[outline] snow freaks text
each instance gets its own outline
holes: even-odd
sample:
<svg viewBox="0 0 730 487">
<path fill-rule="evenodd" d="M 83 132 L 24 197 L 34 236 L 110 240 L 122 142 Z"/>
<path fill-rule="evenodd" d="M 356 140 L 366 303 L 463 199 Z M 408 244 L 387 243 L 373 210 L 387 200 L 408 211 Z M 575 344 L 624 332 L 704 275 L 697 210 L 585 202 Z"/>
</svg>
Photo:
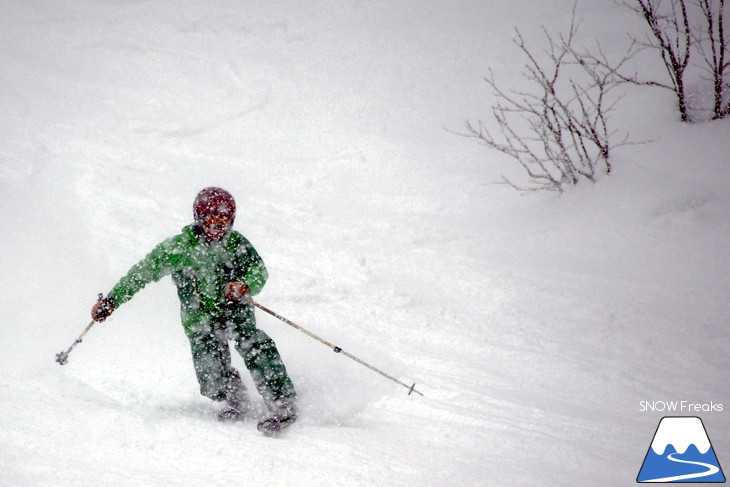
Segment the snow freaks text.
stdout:
<svg viewBox="0 0 730 487">
<path fill-rule="evenodd" d="M 700 403 L 683 400 L 678 400 L 670 401 L 660 400 L 658 401 L 640 401 L 639 408 L 639 412 L 662 412 L 686 414 L 705 412 L 723 412 L 724 407 L 722 403 L 717 403 L 712 401 L 708 403 Z"/>
</svg>

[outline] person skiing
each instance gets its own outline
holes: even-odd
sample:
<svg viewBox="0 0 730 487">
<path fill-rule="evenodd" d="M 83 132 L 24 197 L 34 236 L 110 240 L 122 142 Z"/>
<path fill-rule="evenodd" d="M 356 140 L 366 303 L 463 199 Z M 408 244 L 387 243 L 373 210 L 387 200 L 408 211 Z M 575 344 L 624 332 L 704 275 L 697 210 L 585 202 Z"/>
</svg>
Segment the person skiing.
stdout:
<svg viewBox="0 0 730 487">
<path fill-rule="evenodd" d="M 259 293 L 267 281 L 268 273 L 262 259 L 247 239 L 232 228 L 236 212 L 235 200 L 229 192 L 219 187 L 207 187 L 197 194 L 193 207 L 194 223 L 183 228 L 181 233 L 160 243 L 143 259 L 129 270 L 105 297 L 100 297 L 91 312 L 93 321 L 101 322 L 150 282 L 159 281 L 164 275 L 171 275 L 179 297 L 182 326 L 190 342 L 194 366 L 201 394 L 215 401 L 225 401 L 226 405 L 217 416 L 223 421 L 239 421 L 251 410 L 251 403 L 239 372 L 231 366 L 230 341 L 241 356 L 270 413 L 269 417 L 258 424 L 258 429 L 265 433 L 273 433 L 294 422 L 297 416 L 296 392 L 273 340 L 256 326 L 254 308 L 249 297 Z"/>
</svg>

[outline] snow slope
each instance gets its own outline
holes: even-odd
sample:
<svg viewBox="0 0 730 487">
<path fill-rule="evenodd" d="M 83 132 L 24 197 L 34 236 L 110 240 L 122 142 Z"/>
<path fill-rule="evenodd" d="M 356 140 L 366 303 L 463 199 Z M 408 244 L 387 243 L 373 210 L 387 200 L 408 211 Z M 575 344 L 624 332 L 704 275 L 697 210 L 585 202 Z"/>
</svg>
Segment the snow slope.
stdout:
<svg viewBox="0 0 730 487">
<path fill-rule="evenodd" d="M 465 119 L 488 118 L 490 97 L 483 79 L 491 67 L 508 84 L 519 85 L 521 64 L 511 40 L 516 24 L 529 41 L 539 42 L 541 25 L 562 29 L 569 11 L 563 2 L 408 1 L 216 2 L 107 0 L 36 1 L 4 0 L 0 5 L 0 91 L 5 116 L 0 120 L 1 314 L 0 486 L 382 485 L 623 485 L 633 483 L 662 412 L 640 412 L 640 401 L 677 400 L 724 403 L 726 411 L 701 413 L 720 463 L 730 453 L 727 372 L 730 209 L 727 121 L 686 127 L 676 121 L 669 94 L 629 89 L 615 123 L 650 144 L 623 147 L 615 157 L 616 174 L 564 194 L 520 195 L 496 182 L 511 162 L 458 135 Z M 240 208 L 237 226 L 263 255 L 272 276 L 259 301 L 404 381 L 415 381 L 426 396 L 415 396 L 264 314 L 258 324 L 275 339 L 301 396 L 302 418 L 283 439 L 262 438 L 252 422 L 231 426 L 215 422 L 216 405 L 198 395 L 187 344 L 179 324 L 174 288 L 167 279 L 146 289 L 104 324 L 96 325 L 62 368 L 52 361 L 85 327 L 92 302 L 153 246 L 189 223 L 191 203 L 198 189 L 219 184 L 235 194 Z M 619 53 L 627 30 L 638 24 L 608 2 L 593 0 L 578 5 L 583 27 Z"/>
</svg>

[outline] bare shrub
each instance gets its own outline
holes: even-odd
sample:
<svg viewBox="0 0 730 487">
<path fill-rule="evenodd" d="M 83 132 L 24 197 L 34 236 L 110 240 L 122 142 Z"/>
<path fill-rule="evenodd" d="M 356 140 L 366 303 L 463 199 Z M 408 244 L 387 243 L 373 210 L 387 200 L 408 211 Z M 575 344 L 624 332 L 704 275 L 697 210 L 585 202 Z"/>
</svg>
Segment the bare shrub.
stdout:
<svg viewBox="0 0 730 487">
<path fill-rule="evenodd" d="M 655 86 L 668 89 L 675 93 L 680 119 L 684 122 L 692 123 L 697 119 L 692 114 L 692 108 L 696 111 L 711 110 L 713 120 L 730 116 L 730 103 L 726 103 L 724 96 L 730 82 L 730 56 L 724 30 L 724 20 L 725 0 L 624 0 L 620 3 L 642 18 L 649 30 L 649 34 L 643 39 L 633 36 L 634 45 L 640 49 L 646 49 L 654 51 L 661 57 L 669 81 L 641 79 L 638 74 L 628 75 L 624 73 L 618 73 L 623 80 L 639 85 Z M 709 71 L 712 84 L 713 107 L 692 106 L 688 103 L 687 84 L 686 79 L 690 71 L 695 72 L 702 69 Z M 696 56 L 700 57 L 700 62 L 691 62 Z"/>
<path fill-rule="evenodd" d="M 611 172 L 610 154 L 613 148 L 626 143 L 626 139 L 617 144 L 613 142 L 614 133 L 609 129 L 608 117 L 618 98 L 609 95 L 622 81 L 615 73 L 629 59 L 625 59 L 612 68 L 573 47 L 577 30 L 574 11 L 569 30 L 556 38 L 543 28 L 547 51 L 542 62 L 527 45 L 517 29 L 515 42 L 526 61 L 524 74 L 531 87 L 529 91 L 505 90 L 498 85 L 492 72 L 486 81 L 492 89 L 497 100 L 491 111 L 500 135 L 495 136 L 482 121 L 475 124 L 466 121 L 467 135 L 478 139 L 486 146 L 513 157 L 526 172 L 530 180 L 527 186 L 517 185 L 503 176 L 504 182 L 520 190 L 550 190 L 562 192 L 567 185 L 574 185 L 583 180 L 595 181 L 599 174 Z"/>
</svg>

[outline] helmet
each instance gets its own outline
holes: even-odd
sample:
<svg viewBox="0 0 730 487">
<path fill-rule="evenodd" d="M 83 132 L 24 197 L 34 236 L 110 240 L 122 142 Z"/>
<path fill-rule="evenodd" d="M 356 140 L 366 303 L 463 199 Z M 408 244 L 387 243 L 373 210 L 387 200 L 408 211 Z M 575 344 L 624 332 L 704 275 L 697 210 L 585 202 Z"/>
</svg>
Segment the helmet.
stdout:
<svg viewBox="0 0 730 487">
<path fill-rule="evenodd" d="M 235 201 L 232 195 L 224 189 L 217 187 L 207 187 L 199 192 L 195 199 L 193 209 L 193 215 L 196 222 L 201 222 L 206 216 L 223 216 L 229 218 L 233 221 L 235 217 L 236 207 Z"/>
</svg>

